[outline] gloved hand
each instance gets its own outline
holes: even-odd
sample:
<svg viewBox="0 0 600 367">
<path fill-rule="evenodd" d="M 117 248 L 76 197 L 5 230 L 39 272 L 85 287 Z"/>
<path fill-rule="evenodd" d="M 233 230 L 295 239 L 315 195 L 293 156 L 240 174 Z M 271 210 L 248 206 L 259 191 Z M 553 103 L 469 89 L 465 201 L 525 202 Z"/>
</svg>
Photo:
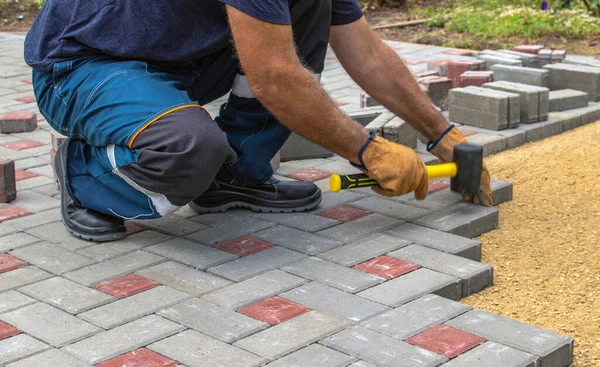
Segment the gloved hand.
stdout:
<svg viewBox="0 0 600 367">
<path fill-rule="evenodd" d="M 426 167 L 420 157 L 412 149 L 389 141 L 373 134 L 361 151 L 360 158 L 363 165 L 363 169 L 366 168 L 366 173 L 369 177 L 378 181 L 379 185 L 372 188 L 375 192 L 389 197 L 402 195 L 414 191 L 415 199 L 422 200 L 426 197 L 428 189 L 428 183 Z"/>
<path fill-rule="evenodd" d="M 467 140 L 461 134 L 458 129 L 453 126 L 438 139 L 436 144 L 431 142 L 428 145 L 427 150 L 444 162 L 451 162 L 453 157 L 453 150 L 455 145 L 460 144 L 468 144 Z M 484 206 L 493 207 L 492 194 L 491 190 L 490 175 L 484 163 L 483 167 L 479 194 L 473 195 L 465 195 L 464 200 L 470 202 Z"/>
</svg>

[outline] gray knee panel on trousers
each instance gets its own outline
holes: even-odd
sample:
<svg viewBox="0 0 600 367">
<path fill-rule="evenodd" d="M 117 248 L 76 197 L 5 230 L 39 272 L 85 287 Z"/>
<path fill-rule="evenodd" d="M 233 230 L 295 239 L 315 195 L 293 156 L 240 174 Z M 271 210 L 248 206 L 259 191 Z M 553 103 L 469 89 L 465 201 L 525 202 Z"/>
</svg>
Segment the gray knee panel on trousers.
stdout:
<svg viewBox="0 0 600 367">
<path fill-rule="evenodd" d="M 137 163 L 118 169 L 124 174 L 145 189 L 165 195 L 172 204 L 179 206 L 186 204 L 197 197 L 207 189 L 220 167 L 227 161 L 232 160 L 235 156 L 228 143 L 224 132 L 220 129 L 207 112 L 200 108 L 190 107 L 172 112 L 154 122 L 139 134 L 134 141 L 132 148 L 138 151 L 138 159 Z"/>
</svg>

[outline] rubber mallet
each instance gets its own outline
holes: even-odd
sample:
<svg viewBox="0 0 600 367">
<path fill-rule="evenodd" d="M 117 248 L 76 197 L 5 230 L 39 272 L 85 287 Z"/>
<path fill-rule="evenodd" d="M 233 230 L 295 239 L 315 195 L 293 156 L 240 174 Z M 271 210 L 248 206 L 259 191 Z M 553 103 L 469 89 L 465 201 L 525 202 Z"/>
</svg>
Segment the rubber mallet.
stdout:
<svg viewBox="0 0 600 367">
<path fill-rule="evenodd" d="M 450 177 L 451 179 L 451 190 L 464 195 L 471 195 L 479 192 L 483 163 L 483 147 L 477 145 L 461 144 L 455 146 L 453 152 L 453 162 L 436 165 L 427 166 L 428 179 Z M 336 192 L 347 189 L 374 186 L 378 185 L 378 182 L 361 173 L 347 175 L 333 174 L 330 178 L 330 185 L 331 191 Z"/>
</svg>

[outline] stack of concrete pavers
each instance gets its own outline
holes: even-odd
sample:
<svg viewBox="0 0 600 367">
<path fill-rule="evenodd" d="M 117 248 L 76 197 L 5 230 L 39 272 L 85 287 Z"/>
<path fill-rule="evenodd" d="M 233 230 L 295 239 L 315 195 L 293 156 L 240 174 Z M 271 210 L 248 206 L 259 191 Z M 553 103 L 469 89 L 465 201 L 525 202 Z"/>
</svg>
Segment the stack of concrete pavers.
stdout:
<svg viewBox="0 0 600 367">
<path fill-rule="evenodd" d="M 479 87 L 486 83 L 493 82 L 494 80 L 494 71 L 468 71 L 460 75 L 460 87 L 478 86 Z"/>
<path fill-rule="evenodd" d="M 482 87 L 506 92 L 520 94 L 520 123 L 526 124 L 544 121 L 548 119 L 549 107 L 549 89 L 525 84 L 502 81 L 497 81 L 499 82 L 487 83 Z"/>
<path fill-rule="evenodd" d="M 600 101 L 600 68 L 571 64 L 560 63 L 558 64 L 547 65 L 543 68 L 549 71 L 550 90 L 569 89 L 573 89 L 585 92 L 588 94 L 588 100 L 591 102 Z"/>
<path fill-rule="evenodd" d="M 449 117 L 450 121 L 491 130 L 502 130 L 517 127 L 520 121 L 520 95 L 513 93 L 477 87 L 468 87 L 466 88 L 455 88 L 450 91 L 450 102 Z"/>
<path fill-rule="evenodd" d="M 522 62 L 524 67 L 540 67 L 539 62 L 539 58 L 538 56 L 534 54 L 515 51 L 509 50 L 499 50 L 498 52 L 502 53 L 503 54 L 513 56 L 519 58 Z"/>
<path fill-rule="evenodd" d="M 497 54 L 490 54 L 482 53 L 477 56 L 478 59 L 487 61 L 487 68 L 489 69 L 495 65 L 499 64 L 504 65 L 523 66 L 521 59 L 514 57 L 510 57 L 509 55 Z"/>
<path fill-rule="evenodd" d="M 549 112 L 558 112 L 573 109 L 580 108 L 588 106 L 588 94 L 584 92 L 579 91 L 570 89 L 564 89 L 549 92 Z"/>
<path fill-rule="evenodd" d="M 409 124 L 389 111 L 386 110 L 364 127 L 369 132 L 374 131 L 379 135 L 389 140 L 415 149 L 417 146 L 417 131 Z"/>
<path fill-rule="evenodd" d="M 550 83 L 549 77 L 550 73 L 549 71 L 544 69 L 523 67 L 507 65 L 494 65 L 492 68 L 496 81 L 504 81 L 527 84 L 548 88 Z"/>
</svg>

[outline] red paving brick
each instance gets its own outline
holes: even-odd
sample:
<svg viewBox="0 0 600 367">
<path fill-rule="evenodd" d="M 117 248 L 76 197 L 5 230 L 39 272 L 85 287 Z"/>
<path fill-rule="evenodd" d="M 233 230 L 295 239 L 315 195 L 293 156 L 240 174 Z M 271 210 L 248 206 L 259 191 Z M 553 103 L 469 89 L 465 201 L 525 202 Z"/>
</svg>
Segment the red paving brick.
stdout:
<svg viewBox="0 0 600 367">
<path fill-rule="evenodd" d="M 0 208 L 0 223 L 3 222 L 22 217 L 33 214 L 35 213 L 20 207 L 12 205 L 8 205 Z"/>
<path fill-rule="evenodd" d="M 126 233 L 127 235 L 131 235 L 141 232 L 148 230 L 145 227 L 139 226 L 131 222 L 127 222 L 125 223 L 126 229 Z"/>
<path fill-rule="evenodd" d="M 31 84 L 32 84 L 32 79 L 24 79 L 26 80 L 21 80 L 22 83 Z"/>
<path fill-rule="evenodd" d="M 33 118 L 36 114 L 32 112 L 9 112 L 0 116 L 0 120 L 29 120 Z"/>
<path fill-rule="evenodd" d="M 27 262 L 23 261 L 12 256 L 7 254 L 0 254 L 0 273 L 4 273 L 13 270 L 23 267 L 27 266 L 28 264 Z"/>
<path fill-rule="evenodd" d="M 111 280 L 100 283 L 92 287 L 96 289 L 114 296 L 118 298 L 125 298 L 144 291 L 151 289 L 160 285 L 160 284 L 142 276 L 135 274 L 129 274 L 124 276 L 118 277 Z"/>
<path fill-rule="evenodd" d="M 446 325 L 437 325 L 429 329 L 408 339 L 407 342 L 411 344 L 431 351 L 445 356 L 448 358 L 453 358 L 485 342 L 486 339 L 451 327 Z"/>
<path fill-rule="evenodd" d="M 416 65 L 424 63 L 424 61 L 418 60 L 406 59 L 404 60 L 407 65 Z"/>
<path fill-rule="evenodd" d="M 25 103 L 32 103 L 36 101 L 35 96 L 27 96 L 23 97 L 15 99 L 17 101 Z"/>
<path fill-rule="evenodd" d="M 22 170 L 15 170 L 15 181 L 18 181 L 27 179 L 35 177 L 38 177 L 39 175 L 33 172 Z"/>
<path fill-rule="evenodd" d="M 383 278 L 388 280 L 410 272 L 418 269 L 421 266 L 387 256 L 382 256 L 357 265 L 354 268 L 361 271 Z"/>
<path fill-rule="evenodd" d="M 245 315 L 270 324 L 271 325 L 275 325 L 298 316 L 310 310 L 306 307 L 282 298 L 276 297 L 272 297 L 261 302 L 248 306 L 242 308 L 237 311 Z"/>
<path fill-rule="evenodd" d="M 472 56 L 473 52 L 468 50 L 458 49 L 452 49 L 454 50 L 450 50 L 443 53 L 445 54 L 462 56 Z"/>
<path fill-rule="evenodd" d="M 45 121 L 45 118 L 44 117 L 40 115 L 41 116 L 37 116 L 36 119 L 37 122 Z"/>
<path fill-rule="evenodd" d="M 4 144 L 3 146 L 13 150 L 19 150 L 17 151 L 38 147 L 44 145 L 41 143 L 36 141 L 30 140 L 22 140 L 16 142 Z"/>
<path fill-rule="evenodd" d="M 463 137 L 467 137 L 475 134 L 477 133 L 469 131 L 461 130 L 459 128 L 459 130 L 463 136 Z"/>
<path fill-rule="evenodd" d="M 214 247 L 223 251 L 237 255 L 243 257 L 257 253 L 272 247 L 274 247 L 274 245 L 268 242 L 246 235 L 246 236 L 239 237 L 234 239 L 217 243 Z"/>
<path fill-rule="evenodd" d="M 96 367 L 173 367 L 178 365 L 178 362 L 169 359 L 148 349 L 142 348 L 137 350 L 136 350 L 96 365 Z"/>
<path fill-rule="evenodd" d="M 317 215 L 328 218 L 338 220 L 342 222 L 348 222 L 372 214 L 371 212 L 343 205 L 337 207 L 331 208 L 318 213 Z"/>
<path fill-rule="evenodd" d="M 0 323 L 0 340 L 2 340 L 16 335 L 21 333 L 21 331 L 8 324 L 1 322 Z"/>
<path fill-rule="evenodd" d="M 308 168 L 310 169 L 305 169 L 288 175 L 288 177 L 298 180 L 309 182 L 313 182 L 321 180 L 330 177 L 332 173 L 312 168 Z"/>
<path fill-rule="evenodd" d="M 464 73 L 471 70 L 472 66 L 470 64 L 464 63 L 453 62 L 448 65 L 448 78 L 453 81 L 453 88 L 460 87 L 461 81 L 460 76 Z"/>
<path fill-rule="evenodd" d="M 444 189 L 450 187 L 450 184 L 446 182 L 431 179 L 429 180 L 428 181 L 428 194 L 432 194 L 433 193 Z"/>
</svg>

